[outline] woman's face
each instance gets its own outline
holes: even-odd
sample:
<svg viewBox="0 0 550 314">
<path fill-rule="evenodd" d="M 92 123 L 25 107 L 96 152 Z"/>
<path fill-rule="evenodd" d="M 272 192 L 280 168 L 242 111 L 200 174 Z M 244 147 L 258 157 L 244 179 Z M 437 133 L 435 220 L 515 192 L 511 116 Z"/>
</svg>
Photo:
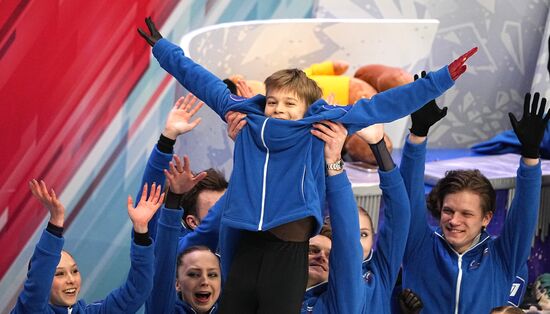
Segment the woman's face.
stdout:
<svg viewBox="0 0 550 314">
<path fill-rule="evenodd" d="M 471 247 L 474 240 L 479 234 L 482 228 L 488 225 L 492 217 L 492 213 L 483 214 L 481 206 L 481 200 L 479 195 L 467 190 L 449 194 L 444 197 L 441 208 L 440 226 L 448 243 L 459 253 L 463 253 Z"/>
<path fill-rule="evenodd" d="M 219 260 L 212 252 L 205 250 L 197 250 L 184 255 L 181 266 L 177 269 L 178 275 L 176 282 L 176 290 L 181 293 L 183 300 L 190 304 L 193 309 L 200 313 L 206 313 L 212 308 L 219 297 L 221 288 L 221 274 Z"/>
<path fill-rule="evenodd" d="M 62 250 L 60 261 L 56 269 L 54 276 L 50 293 L 50 303 L 54 305 L 63 306 L 72 306 L 77 302 L 81 284 L 81 276 L 75 261 L 69 254 Z"/>
<path fill-rule="evenodd" d="M 372 222 L 366 213 L 361 209 L 359 209 L 359 219 L 360 235 L 360 239 L 361 245 L 363 249 L 363 259 L 367 258 L 372 248 L 374 240 L 373 241 L 374 232 Z"/>
</svg>

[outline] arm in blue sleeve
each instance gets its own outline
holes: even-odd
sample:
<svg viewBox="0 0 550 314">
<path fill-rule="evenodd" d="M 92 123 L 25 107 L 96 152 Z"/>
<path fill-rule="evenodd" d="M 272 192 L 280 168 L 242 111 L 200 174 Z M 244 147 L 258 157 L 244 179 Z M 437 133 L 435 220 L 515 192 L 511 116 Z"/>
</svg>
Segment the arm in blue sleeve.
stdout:
<svg viewBox="0 0 550 314">
<path fill-rule="evenodd" d="M 411 215 L 409 201 L 403 180 L 397 167 L 387 172 L 379 171 L 380 181 L 380 187 L 382 191 L 383 201 L 385 205 L 384 212 L 384 222 L 379 231 L 376 249 L 373 258 L 381 272 L 379 276 L 385 287 L 388 295 L 390 295 L 396 281 L 404 254 L 408 235 Z"/>
<path fill-rule="evenodd" d="M 358 214 L 358 210 L 348 177 L 345 172 L 334 176 L 327 176 L 326 181 L 327 198 L 332 229 L 332 247 L 329 259 L 329 278 L 327 291 L 323 296 L 327 298 L 325 303 L 329 308 L 329 313 L 360 313 L 364 302 L 364 284 L 362 276 L 362 247 L 360 241 L 360 234 Z"/>
<path fill-rule="evenodd" d="M 207 246 L 213 253 L 217 251 L 222 212 L 226 197 L 226 193 L 210 208 L 208 213 L 198 226 L 191 232 L 185 236 L 180 238 L 178 246 L 178 254 L 187 248 L 192 246 L 201 245 Z"/>
<path fill-rule="evenodd" d="M 540 160 L 537 166 L 528 166 L 521 160 L 517 173 L 516 184 L 516 192 L 507 214 L 504 227 L 500 236 L 495 241 L 495 248 L 508 271 L 510 276 L 515 276 L 521 269 L 528 258 L 531 250 L 531 243 L 534 234 L 540 202 L 540 196 L 542 176 L 541 165 Z"/>
<path fill-rule="evenodd" d="M 50 290 L 57 266 L 61 257 L 61 252 L 64 243 L 64 239 L 55 236 L 44 230 L 31 258 L 30 268 L 27 274 L 27 278 L 24 284 L 23 291 L 19 294 L 16 305 L 10 313 L 44 313 L 49 305 Z"/>
<path fill-rule="evenodd" d="M 174 311 L 177 296 L 174 284 L 176 276 L 177 249 L 180 232 L 182 210 L 169 209 L 162 207 L 161 214 L 158 224 L 155 252 L 155 257 L 153 287 L 152 292 L 146 302 L 145 313 L 173 313 Z"/>
<path fill-rule="evenodd" d="M 405 85 L 389 89 L 375 95 L 370 99 L 365 98 L 358 101 L 352 106 L 347 114 L 340 118 L 335 120 L 346 125 L 350 134 L 372 124 L 391 122 L 408 115 L 416 111 L 429 101 L 438 97 L 455 84 L 451 78 L 447 67 L 446 66 L 435 72 L 431 72 L 425 77 Z"/>
<path fill-rule="evenodd" d="M 152 52 L 162 68 L 175 77 L 180 84 L 204 102 L 218 114 L 223 119 L 229 107 L 234 101 L 230 98 L 231 94 L 225 83 L 210 72 L 184 55 L 183 50 L 178 46 L 165 39 L 160 39 L 153 48 Z"/>
<path fill-rule="evenodd" d="M 427 221 L 427 211 L 424 184 L 425 158 L 427 141 L 420 144 L 412 144 L 407 137 L 403 150 L 403 154 L 401 162 L 400 169 L 410 203 L 411 219 L 403 263 L 414 260 L 415 253 L 421 246 L 426 237 L 428 237 L 431 231 Z"/>
<path fill-rule="evenodd" d="M 152 183 L 161 184 L 161 190 L 164 190 L 165 182 L 165 176 L 163 170 L 169 168 L 169 164 L 174 155 L 161 152 L 155 145 L 149 157 L 143 174 L 141 184 L 138 190 L 138 192 L 135 198 L 135 207 L 139 202 L 143 189 L 144 184 L 147 184 L 149 188 Z M 157 211 L 148 223 L 148 228 L 150 236 L 155 240 L 157 227 L 157 221 L 161 211 Z"/>
<path fill-rule="evenodd" d="M 101 305 L 100 313 L 106 312 L 113 313 L 134 313 L 143 305 L 151 293 L 153 285 L 153 281 L 154 247 L 154 243 L 147 246 L 136 245 L 132 240 L 130 251 L 131 266 L 125 283 L 120 287 L 109 294 Z"/>
</svg>

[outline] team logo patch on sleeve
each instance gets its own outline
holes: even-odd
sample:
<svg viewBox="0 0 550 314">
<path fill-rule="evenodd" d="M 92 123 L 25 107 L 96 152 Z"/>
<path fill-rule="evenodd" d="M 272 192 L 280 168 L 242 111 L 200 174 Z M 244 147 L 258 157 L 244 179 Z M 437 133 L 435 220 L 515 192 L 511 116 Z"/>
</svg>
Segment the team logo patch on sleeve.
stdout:
<svg viewBox="0 0 550 314">
<path fill-rule="evenodd" d="M 246 100 L 247 98 L 232 94 L 230 94 L 230 99 L 231 99 L 238 102 Z"/>
</svg>

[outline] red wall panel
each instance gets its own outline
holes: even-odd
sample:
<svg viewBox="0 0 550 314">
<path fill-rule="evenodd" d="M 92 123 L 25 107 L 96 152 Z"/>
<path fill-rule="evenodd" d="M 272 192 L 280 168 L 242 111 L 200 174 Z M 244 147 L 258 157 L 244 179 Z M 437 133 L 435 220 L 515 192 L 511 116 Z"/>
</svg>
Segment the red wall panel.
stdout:
<svg viewBox="0 0 550 314">
<path fill-rule="evenodd" d="M 0 1 L 0 118 L 0 216 L 7 217 L 7 222 L 0 226 L 0 245 L 2 252 L 0 263 L 0 276 L 2 276 L 47 213 L 31 196 L 26 183 L 32 178 L 44 179 L 60 193 L 83 160 L 118 111 L 148 65 L 150 52 L 145 43 L 137 34 L 136 27 L 144 27 L 143 18 L 151 15 L 161 26 L 179 0 L 148 0 L 87 1 L 81 0 L 61 1 L 53 0 Z"/>
</svg>

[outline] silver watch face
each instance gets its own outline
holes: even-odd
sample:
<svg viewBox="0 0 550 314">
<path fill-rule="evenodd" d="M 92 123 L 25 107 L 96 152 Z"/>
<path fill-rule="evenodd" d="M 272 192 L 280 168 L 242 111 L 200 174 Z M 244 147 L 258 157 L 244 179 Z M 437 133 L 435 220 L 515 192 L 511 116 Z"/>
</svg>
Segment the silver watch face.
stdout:
<svg viewBox="0 0 550 314">
<path fill-rule="evenodd" d="M 331 163 L 327 164 L 327 169 L 330 170 L 342 170 L 343 168 L 344 163 L 342 159 L 341 159 L 334 163 Z"/>
</svg>

